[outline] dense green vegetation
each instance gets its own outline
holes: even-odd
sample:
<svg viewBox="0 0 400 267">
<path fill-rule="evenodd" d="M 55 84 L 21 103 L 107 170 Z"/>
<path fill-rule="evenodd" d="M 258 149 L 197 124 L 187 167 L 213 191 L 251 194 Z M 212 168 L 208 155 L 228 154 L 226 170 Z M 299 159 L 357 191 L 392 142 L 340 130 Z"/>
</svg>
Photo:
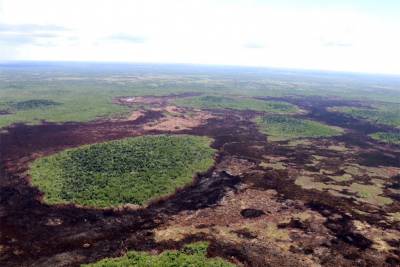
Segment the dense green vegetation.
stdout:
<svg viewBox="0 0 400 267">
<path fill-rule="evenodd" d="M 281 115 L 274 115 L 270 116 L 257 117 L 256 121 L 261 131 L 268 135 L 271 140 L 287 140 L 297 138 L 306 138 L 327 137 L 331 136 L 340 135 L 343 130 L 336 127 L 333 127 L 316 122 L 315 121 L 299 119 Z"/>
<path fill-rule="evenodd" d="M 336 107 L 332 110 L 342 112 L 348 114 L 353 117 L 361 119 L 364 119 L 373 123 L 383 124 L 396 127 L 400 127 L 400 105 L 392 104 L 386 104 L 384 105 L 376 105 L 375 108 L 370 108 L 372 109 L 367 108 L 345 107 Z"/>
<path fill-rule="evenodd" d="M 220 258 L 207 258 L 206 256 L 208 245 L 206 242 L 198 242 L 187 245 L 178 251 L 166 251 L 158 255 L 154 255 L 144 252 L 131 251 L 122 257 L 111 259 L 104 259 L 98 262 L 92 264 L 82 265 L 82 267 L 129 267 L 127 266 L 136 267 L 185 267 L 183 266 L 192 267 L 233 267 L 235 265 L 225 261 Z"/>
<path fill-rule="evenodd" d="M 79 148 L 71 149 L 46 157 L 38 159 L 31 165 L 30 174 L 32 178 L 32 183 L 45 193 L 45 201 L 52 204 L 61 203 L 72 203 L 102 207 L 114 206 L 128 203 L 137 204 L 144 204 L 152 198 L 172 193 L 176 188 L 181 187 L 192 181 L 193 175 L 197 172 L 206 171 L 213 163 L 213 157 L 215 150 L 209 147 L 211 140 L 205 137 L 182 135 L 171 136 L 161 135 L 159 136 L 144 136 L 85 146 Z"/>
<path fill-rule="evenodd" d="M 31 124 L 38 124 L 43 120 L 51 122 L 84 121 L 89 121 L 97 118 L 122 115 L 128 112 L 128 108 L 113 104 L 112 99 L 113 94 L 110 92 L 105 92 L 100 88 L 89 90 L 78 91 L 73 85 L 67 90 L 59 90 L 45 87 L 41 90 L 37 89 L 17 90 L 0 90 L 0 110 L 10 111 L 10 114 L 4 115 L 0 115 L 0 128 L 16 123 L 21 122 Z M 35 98 L 37 94 L 41 96 L 40 102 Z"/>
<path fill-rule="evenodd" d="M 400 144 L 400 132 L 376 132 L 378 133 L 371 134 L 371 137 L 376 140 L 391 144 Z"/>
<path fill-rule="evenodd" d="M 33 99 L 31 100 L 24 101 L 13 103 L 14 102 L 9 103 L 9 107 L 13 110 L 27 110 L 39 108 L 47 108 L 51 106 L 55 106 L 61 104 L 50 100 L 42 99 Z"/>
<path fill-rule="evenodd" d="M 285 102 L 275 101 L 266 101 L 248 98 L 237 98 L 231 97 L 215 96 L 208 95 L 202 96 L 189 98 L 179 99 L 175 101 L 176 105 L 198 108 L 221 109 L 253 110 L 260 111 L 275 113 L 294 113 L 298 111 L 297 107 L 291 104 Z"/>
</svg>

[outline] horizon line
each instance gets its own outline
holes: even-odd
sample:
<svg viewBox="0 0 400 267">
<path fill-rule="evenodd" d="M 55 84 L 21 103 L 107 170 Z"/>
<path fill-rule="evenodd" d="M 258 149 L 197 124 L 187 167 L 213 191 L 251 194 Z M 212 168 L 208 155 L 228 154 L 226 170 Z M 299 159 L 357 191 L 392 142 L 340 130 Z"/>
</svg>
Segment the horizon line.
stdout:
<svg viewBox="0 0 400 267">
<path fill-rule="evenodd" d="M 386 76 L 396 78 L 400 78 L 400 73 L 371 72 L 361 71 L 337 70 L 324 69 L 308 68 L 284 67 L 265 66 L 253 65 L 221 64 L 223 63 L 201 63 L 179 62 L 151 62 L 129 61 L 102 61 L 70 60 L 39 60 L 31 59 L 23 60 L 19 59 L 3 60 L 0 59 L 0 65 L 6 65 L 10 63 L 55 63 L 90 64 L 99 64 L 104 65 L 108 64 L 143 65 L 177 65 L 186 66 L 184 65 L 195 66 L 212 67 L 221 68 L 225 67 L 232 68 L 240 68 L 257 69 L 289 71 L 302 72 L 314 72 L 344 74 L 371 76 Z"/>
</svg>

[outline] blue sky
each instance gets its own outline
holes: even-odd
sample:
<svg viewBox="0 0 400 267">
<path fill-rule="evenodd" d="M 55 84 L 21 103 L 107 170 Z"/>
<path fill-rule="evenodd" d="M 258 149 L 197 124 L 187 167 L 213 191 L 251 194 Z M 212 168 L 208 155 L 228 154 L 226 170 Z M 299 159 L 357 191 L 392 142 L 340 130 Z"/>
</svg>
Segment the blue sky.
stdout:
<svg viewBox="0 0 400 267">
<path fill-rule="evenodd" d="M 163 0 L 0 0 L 0 60 L 45 60 L 182 63 L 260 66 L 288 68 L 313 69 L 400 74 L 400 15 L 400 1 L 388 0 L 331 0 L 296 0 Z"/>
</svg>

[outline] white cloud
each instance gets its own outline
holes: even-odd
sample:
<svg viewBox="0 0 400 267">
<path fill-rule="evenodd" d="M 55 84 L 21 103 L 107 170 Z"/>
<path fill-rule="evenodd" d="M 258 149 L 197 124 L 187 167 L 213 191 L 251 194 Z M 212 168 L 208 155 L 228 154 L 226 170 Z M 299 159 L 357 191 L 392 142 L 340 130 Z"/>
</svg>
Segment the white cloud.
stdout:
<svg viewBox="0 0 400 267">
<path fill-rule="evenodd" d="M 67 29 L 59 26 L 53 25 L 20 24 L 16 25 L 8 24 L 0 24 L 0 43 L 4 45 L 8 45 L 16 49 L 20 46 L 28 44 L 45 45 L 57 45 L 57 42 L 54 41 L 55 38 L 63 38 L 66 34 Z"/>
<path fill-rule="evenodd" d="M 400 73 L 400 55 L 397 51 L 400 46 L 400 38 L 397 33 L 400 23 L 398 19 L 387 19 L 382 15 L 376 15 L 356 8 L 333 6 L 325 7 L 321 4 L 317 6 L 287 5 L 271 4 L 275 1 L 244 1 L 144 0 L 0 0 L 2 8 L 0 12 L 0 23 L 14 25 L 15 29 L 24 25 L 51 25 L 69 30 L 62 33 L 58 30 L 56 38 L 33 36 L 31 41 L 27 38 L 21 46 L 6 49 L 15 51 L 7 58 L 3 53 L 0 57 L 10 59 L 68 60 L 122 61 L 143 62 L 176 62 L 287 67 L 376 72 Z"/>
</svg>

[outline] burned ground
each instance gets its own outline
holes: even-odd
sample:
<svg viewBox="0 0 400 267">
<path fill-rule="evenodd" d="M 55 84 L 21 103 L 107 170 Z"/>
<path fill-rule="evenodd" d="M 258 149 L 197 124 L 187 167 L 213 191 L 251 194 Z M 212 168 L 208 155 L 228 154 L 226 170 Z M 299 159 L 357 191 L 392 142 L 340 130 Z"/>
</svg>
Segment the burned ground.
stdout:
<svg viewBox="0 0 400 267">
<path fill-rule="evenodd" d="M 398 176 L 400 168 L 400 146 L 382 145 L 367 136 L 373 132 L 390 130 L 388 126 L 375 125 L 326 110 L 329 106 L 356 105 L 360 103 L 334 99 L 290 98 L 278 99 L 294 103 L 309 113 L 297 115 L 346 129 L 345 134 L 336 137 L 304 140 L 269 142 L 266 136 L 259 131 L 252 119 L 260 113 L 249 111 L 218 110 L 196 111 L 180 108 L 174 115 L 166 109 L 174 97 L 133 99 L 150 106 L 134 118 L 87 123 L 45 124 L 33 126 L 14 125 L 1 134 L 0 183 L 0 261 L 2 266 L 72 266 L 120 255 L 129 250 L 145 250 L 154 253 L 180 247 L 185 243 L 195 240 L 210 240 L 209 256 L 221 256 L 235 263 L 247 266 L 397 266 L 400 261 L 400 251 L 398 247 L 400 236 Z M 191 184 L 168 197 L 154 201 L 146 207 L 139 208 L 127 206 L 116 209 L 92 209 L 70 205 L 46 205 L 41 202 L 41 192 L 30 186 L 26 171 L 33 159 L 71 147 L 132 136 L 166 133 L 208 136 L 215 140 L 212 146 L 219 151 L 214 167 L 206 173 L 199 174 Z M 196 112 L 211 114 L 199 123 L 178 129 L 148 128 L 166 120 L 170 116 L 183 117 Z M 357 190 L 371 189 L 368 185 L 376 185 L 372 191 L 389 202 L 379 203 L 358 195 Z M 312 180 L 306 186 L 299 182 L 304 175 Z M 115 101 L 125 105 L 120 98 Z"/>
</svg>

